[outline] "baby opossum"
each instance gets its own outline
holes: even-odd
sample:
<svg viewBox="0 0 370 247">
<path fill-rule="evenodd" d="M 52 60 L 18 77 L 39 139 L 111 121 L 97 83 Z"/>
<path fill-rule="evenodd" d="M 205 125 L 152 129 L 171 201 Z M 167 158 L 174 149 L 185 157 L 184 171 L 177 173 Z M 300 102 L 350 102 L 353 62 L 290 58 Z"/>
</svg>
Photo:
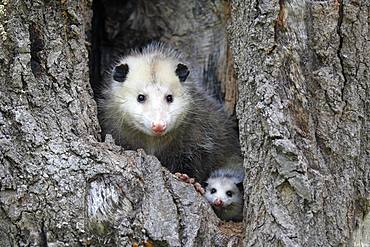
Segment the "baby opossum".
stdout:
<svg viewBox="0 0 370 247">
<path fill-rule="evenodd" d="M 243 216 L 243 188 L 244 172 L 242 169 L 234 168 L 221 168 L 212 172 L 210 176 L 205 183 L 206 190 L 205 195 L 206 198 L 211 205 L 215 212 L 218 217 L 223 220 L 241 221 Z"/>
<path fill-rule="evenodd" d="M 240 150 L 237 133 L 233 122 L 228 116 L 221 105 L 209 96 L 193 82 L 188 79 L 190 71 L 188 66 L 183 60 L 180 53 L 162 43 L 156 43 L 147 46 L 140 51 L 135 51 L 121 59 L 113 67 L 109 76 L 105 79 L 106 87 L 100 106 L 103 128 L 106 132 L 111 133 L 117 143 L 127 149 L 135 149 L 142 148 L 148 153 L 156 156 L 162 164 L 172 172 L 182 172 L 203 182 L 211 171 L 236 159 L 240 159 Z"/>
</svg>

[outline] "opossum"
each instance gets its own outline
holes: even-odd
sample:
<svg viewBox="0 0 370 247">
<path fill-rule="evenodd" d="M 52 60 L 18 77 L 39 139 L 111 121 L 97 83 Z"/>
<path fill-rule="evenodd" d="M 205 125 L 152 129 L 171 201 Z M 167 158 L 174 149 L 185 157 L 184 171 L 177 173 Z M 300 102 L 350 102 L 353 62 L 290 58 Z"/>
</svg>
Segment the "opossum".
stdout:
<svg viewBox="0 0 370 247">
<path fill-rule="evenodd" d="M 138 51 L 134 51 L 130 54 L 120 59 L 113 66 L 105 81 L 106 88 L 103 93 L 104 96 L 100 103 L 100 108 L 103 129 L 108 133 L 112 134 L 117 143 L 127 149 L 135 149 L 142 148 L 149 154 L 155 155 L 166 168 L 173 172 L 184 173 L 200 181 L 204 181 L 209 175 L 211 171 L 226 164 L 240 158 L 240 150 L 235 123 L 223 109 L 222 105 L 208 95 L 195 83 L 189 79 L 190 67 L 183 59 L 181 53 L 162 43 L 153 43 Z"/>
<path fill-rule="evenodd" d="M 240 168 L 236 168 L 233 167 L 229 168 L 221 168 L 212 172 L 210 176 L 205 183 L 205 197 L 212 206 L 216 214 L 220 219 L 224 220 L 241 221 L 243 216 L 243 189 L 244 171 Z"/>
</svg>

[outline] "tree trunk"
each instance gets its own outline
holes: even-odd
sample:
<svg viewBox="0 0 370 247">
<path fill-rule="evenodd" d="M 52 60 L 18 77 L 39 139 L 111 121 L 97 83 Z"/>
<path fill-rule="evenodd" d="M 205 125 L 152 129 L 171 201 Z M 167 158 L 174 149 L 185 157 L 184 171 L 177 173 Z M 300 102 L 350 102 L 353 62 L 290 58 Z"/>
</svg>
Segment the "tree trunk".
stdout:
<svg viewBox="0 0 370 247">
<path fill-rule="evenodd" d="M 96 105 L 89 82 L 88 52 L 90 48 L 92 15 L 92 1 L 40 1 L 2 1 L 0 7 L 0 61 L 1 65 L 0 108 L 0 246 L 190 246 L 232 246 L 238 243 L 238 235 L 226 227 L 217 227 L 220 223 L 208 204 L 191 186 L 180 181 L 162 167 L 155 157 L 147 156 L 144 152 L 124 151 L 107 138 L 104 144 L 100 142 L 100 129 L 97 118 Z"/>
<path fill-rule="evenodd" d="M 246 169 L 245 194 L 246 200 L 244 246 L 370 246 L 369 185 L 369 4 L 365 1 L 338 2 L 334 1 L 188 1 L 47 1 L 15 1 L 3 0 L 0 6 L 0 246 L 239 246 L 240 234 L 235 225 L 222 223 L 204 200 L 191 186 L 179 181 L 159 164 L 157 159 L 140 151 L 125 151 L 115 145 L 109 136 L 102 143 L 95 102 L 89 80 L 89 71 L 93 89 L 99 96 L 99 79 L 106 64 L 119 53 L 134 47 L 136 42 L 157 39 L 169 42 L 188 52 L 190 61 L 195 65 L 195 76 L 200 80 L 233 111 L 236 97 L 233 61 L 236 67 L 240 95 L 237 108 L 242 148 Z M 229 46 L 226 40 L 226 25 L 230 14 L 232 19 L 228 30 Z"/>
<path fill-rule="evenodd" d="M 235 1 L 232 5 L 232 23 L 229 30 L 231 46 L 233 52 L 239 87 L 239 100 L 237 108 L 242 148 L 245 157 L 246 175 L 245 246 L 370 246 L 369 185 L 369 71 L 370 61 L 369 38 L 369 13 L 370 5 L 368 1 Z"/>
</svg>

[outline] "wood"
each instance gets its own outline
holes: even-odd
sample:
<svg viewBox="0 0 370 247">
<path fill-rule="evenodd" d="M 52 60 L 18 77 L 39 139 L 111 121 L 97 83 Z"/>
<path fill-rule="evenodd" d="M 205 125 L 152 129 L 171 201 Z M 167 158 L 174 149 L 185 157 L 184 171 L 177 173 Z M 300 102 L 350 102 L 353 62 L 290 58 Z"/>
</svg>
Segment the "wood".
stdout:
<svg viewBox="0 0 370 247">
<path fill-rule="evenodd" d="M 157 159 L 147 155 L 142 151 L 124 151 L 115 145 L 109 136 L 101 143 L 100 129 L 97 117 L 97 109 L 89 79 L 100 75 L 100 59 L 107 54 L 94 42 L 101 42 L 91 28 L 96 28 L 103 22 L 92 18 L 92 8 L 99 6 L 99 2 L 83 1 L 3 1 L 0 5 L 1 34 L 0 51 L 0 74 L 2 82 L 0 88 L 0 246 L 136 246 L 232 246 L 236 246 L 239 238 L 232 232 L 223 232 L 217 227 L 220 222 L 204 199 L 190 185 L 178 180 L 161 166 Z M 92 80 L 92 87 L 97 91 L 99 84 Z M 89 71 L 89 51 L 91 59 Z"/>
<path fill-rule="evenodd" d="M 370 6 L 368 1 L 236 1 L 232 1 L 232 22 L 229 29 L 231 48 L 233 52 L 239 87 L 239 98 L 237 109 L 242 147 L 245 159 L 246 173 L 246 202 L 245 221 L 246 227 L 244 246 L 369 246 L 369 176 L 369 81 L 370 50 L 369 45 L 369 12 Z"/>
<path fill-rule="evenodd" d="M 46 0 L 0 2 L 0 246 L 310 246 L 368 246 L 370 229 L 369 202 L 369 90 L 369 1 L 185 1 L 52 1 Z M 93 92 L 99 96 L 99 82 L 104 68 L 115 55 L 150 39 L 167 41 L 187 52 L 189 60 L 195 67 L 193 76 L 205 85 L 232 110 L 234 97 L 238 99 L 236 112 L 239 119 L 240 136 L 246 171 L 245 191 L 246 201 L 245 218 L 239 229 L 219 221 L 207 203 L 192 187 L 180 181 L 161 167 L 157 159 L 140 151 L 125 151 L 115 145 L 109 136 L 102 143 Z M 238 90 L 220 84 L 222 79 L 226 85 L 238 85 Z"/>
</svg>

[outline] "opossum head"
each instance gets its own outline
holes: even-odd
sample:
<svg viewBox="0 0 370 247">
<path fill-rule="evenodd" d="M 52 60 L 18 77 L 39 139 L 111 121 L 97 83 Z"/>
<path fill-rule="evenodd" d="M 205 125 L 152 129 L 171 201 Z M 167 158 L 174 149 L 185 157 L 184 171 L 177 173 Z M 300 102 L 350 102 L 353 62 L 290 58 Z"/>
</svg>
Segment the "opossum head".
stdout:
<svg viewBox="0 0 370 247">
<path fill-rule="evenodd" d="M 221 208 L 232 207 L 235 205 L 240 205 L 243 203 L 242 184 L 237 182 L 233 179 L 229 177 L 212 177 L 207 180 L 205 184 L 206 188 L 205 196 L 209 203 L 215 208 Z"/>
<path fill-rule="evenodd" d="M 154 136 L 163 136 L 175 129 L 182 121 L 186 115 L 189 107 L 190 96 L 184 84 L 189 74 L 189 70 L 187 66 L 179 61 L 172 53 L 165 53 L 161 47 L 156 49 L 151 46 L 141 53 L 137 53 L 133 55 L 123 58 L 114 68 L 112 72 L 112 78 L 111 93 L 119 113 L 122 114 L 121 119 L 134 130 L 138 130 L 147 135 Z"/>
</svg>

